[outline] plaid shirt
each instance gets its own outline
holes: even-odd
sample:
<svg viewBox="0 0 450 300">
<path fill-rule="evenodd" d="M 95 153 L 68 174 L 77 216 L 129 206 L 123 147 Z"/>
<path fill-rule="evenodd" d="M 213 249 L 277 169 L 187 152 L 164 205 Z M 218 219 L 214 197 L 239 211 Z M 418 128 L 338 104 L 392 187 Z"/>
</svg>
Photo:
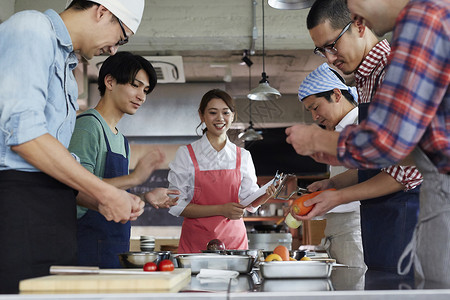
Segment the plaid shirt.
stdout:
<svg viewBox="0 0 450 300">
<path fill-rule="evenodd" d="M 358 92 L 358 103 L 369 103 L 376 89 L 376 85 L 380 86 L 385 76 L 385 68 L 388 62 L 388 57 L 391 50 L 390 46 L 387 40 L 383 40 L 375 45 L 368 54 L 355 72 L 355 79 Z M 381 170 L 392 176 L 395 180 L 403 185 L 405 190 L 409 190 L 414 188 L 421 184 L 423 180 L 422 176 L 415 166 L 407 166 L 393 165 Z"/>
<path fill-rule="evenodd" d="M 357 127 L 349 126 L 341 133 L 338 144 L 338 156 L 342 163 L 351 168 L 375 168 L 390 165 L 406 157 L 418 144 L 427 155 L 440 172 L 450 174 L 450 97 L 449 93 L 450 71 L 450 31 L 450 0 L 411 0 L 398 16 L 392 42 L 392 50 L 386 75 L 369 108 L 368 118 Z"/>
</svg>

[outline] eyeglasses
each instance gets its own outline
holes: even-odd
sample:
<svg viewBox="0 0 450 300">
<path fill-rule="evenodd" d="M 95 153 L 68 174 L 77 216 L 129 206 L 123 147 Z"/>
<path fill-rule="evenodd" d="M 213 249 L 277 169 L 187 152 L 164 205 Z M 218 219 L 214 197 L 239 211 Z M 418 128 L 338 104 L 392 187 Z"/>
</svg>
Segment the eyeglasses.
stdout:
<svg viewBox="0 0 450 300">
<path fill-rule="evenodd" d="M 124 36 L 125 37 L 124 39 L 120 39 L 116 44 L 116 46 L 120 46 L 125 44 L 128 43 L 129 38 L 128 37 L 122 23 L 120 19 L 116 17 L 121 28 Z"/>
<path fill-rule="evenodd" d="M 346 25 L 333 43 L 326 45 L 322 47 L 317 47 L 314 49 L 314 53 L 317 55 L 324 57 L 325 57 L 326 52 L 333 55 L 337 54 L 337 50 L 335 47 L 335 46 L 338 41 L 342 36 L 350 27 L 350 25 L 354 22 L 352 21 Z"/>
</svg>

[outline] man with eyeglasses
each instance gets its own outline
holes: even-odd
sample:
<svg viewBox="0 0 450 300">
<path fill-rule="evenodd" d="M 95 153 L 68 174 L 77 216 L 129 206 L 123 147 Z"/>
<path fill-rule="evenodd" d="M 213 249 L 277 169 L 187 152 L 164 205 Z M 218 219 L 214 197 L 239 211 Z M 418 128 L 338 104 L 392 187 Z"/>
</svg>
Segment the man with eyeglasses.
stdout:
<svg viewBox="0 0 450 300">
<path fill-rule="evenodd" d="M 48 275 L 50 265 L 76 265 L 76 203 L 97 210 L 109 220 L 124 222 L 136 219 L 143 211 L 143 203 L 139 198 L 102 181 L 79 164 L 67 150 L 75 124 L 78 90 L 73 72 L 78 62 L 76 54 L 86 59 L 105 53 L 115 54 L 119 45 L 126 43 L 129 36 L 135 33 L 141 20 L 145 4 L 143 0 L 120 1 L 116 0 L 70 0 L 66 10 L 59 14 L 50 9 L 43 13 L 35 11 L 24 11 L 17 13 L 0 25 L 0 68 L 2 72 L 0 79 L 0 128 L 3 133 L 0 142 L 0 253 L 2 260 L 0 267 L 0 293 L 17 293 L 19 281 L 26 278 Z"/>
<path fill-rule="evenodd" d="M 423 179 L 420 173 L 414 165 L 394 165 L 378 170 L 360 170 L 356 173 L 347 172 L 345 176 L 336 176 L 323 183 L 323 189 L 334 187 L 339 191 L 323 193 L 314 199 L 319 202 L 312 214 L 322 214 L 337 205 L 348 202 L 361 200 L 361 224 L 364 252 L 364 260 L 369 269 L 397 273 L 397 264 L 404 249 L 411 239 L 417 220 L 419 204 L 419 190 Z M 359 97 L 358 106 L 359 122 L 366 118 L 368 106 L 374 93 L 384 78 L 385 68 L 390 51 L 390 46 L 386 40 L 379 41 L 375 34 L 359 20 L 352 21 L 345 0 L 317 0 L 312 6 L 307 18 L 307 27 L 316 46 L 313 52 L 325 58 L 345 74 L 354 74 Z"/>
</svg>

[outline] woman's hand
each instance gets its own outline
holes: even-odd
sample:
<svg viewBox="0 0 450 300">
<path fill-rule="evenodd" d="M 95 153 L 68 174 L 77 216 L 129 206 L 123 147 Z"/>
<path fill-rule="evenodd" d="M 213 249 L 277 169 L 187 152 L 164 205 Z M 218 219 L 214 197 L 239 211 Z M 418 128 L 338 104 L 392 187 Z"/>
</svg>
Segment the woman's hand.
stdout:
<svg viewBox="0 0 450 300">
<path fill-rule="evenodd" d="M 141 157 L 135 166 L 134 171 L 130 175 L 135 179 L 135 185 L 139 185 L 146 181 L 154 170 L 158 168 L 164 160 L 166 156 L 158 149 L 160 148 L 156 148 L 151 150 Z"/>
<path fill-rule="evenodd" d="M 175 190 L 169 190 L 166 188 L 155 188 L 155 189 L 151 191 L 144 194 L 144 200 L 150 204 L 156 209 L 161 208 L 168 208 L 177 204 L 178 197 L 173 198 L 168 196 L 171 195 L 179 195 L 180 193 L 179 191 Z"/>
<path fill-rule="evenodd" d="M 258 198 L 254 201 L 251 204 L 251 206 L 256 208 L 257 207 L 264 204 L 265 203 L 273 196 L 277 188 L 277 187 L 273 185 L 268 185 L 270 186 L 266 189 L 266 193 Z"/>
<path fill-rule="evenodd" d="M 223 204 L 221 208 L 222 215 L 227 218 L 231 220 L 235 220 L 239 219 L 243 217 L 245 207 L 239 203 L 229 202 L 230 203 Z"/>
<path fill-rule="evenodd" d="M 323 180 L 317 181 L 307 186 L 307 190 L 310 192 L 314 192 L 328 189 L 333 188 L 335 188 L 333 181 L 329 179 L 325 179 Z"/>
</svg>

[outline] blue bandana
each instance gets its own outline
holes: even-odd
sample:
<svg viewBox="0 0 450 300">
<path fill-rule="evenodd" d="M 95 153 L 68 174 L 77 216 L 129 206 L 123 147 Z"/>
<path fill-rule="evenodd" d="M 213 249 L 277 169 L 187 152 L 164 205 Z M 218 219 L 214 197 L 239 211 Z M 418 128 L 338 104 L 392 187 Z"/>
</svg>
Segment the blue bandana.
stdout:
<svg viewBox="0 0 450 300">
<path fill-rule="evenodd" d="M 300 85 L 298 92 L 298 96 L 300 101 L 309 96 L 324 92 L 330 91 L 336 88 L 343 90 L 347 90 L 353 97 L 356 102 L 358 102 L 358 97 L 356 88 L 348 86 L 342 82 L 326 63 L 324 63 L 317 68 L 317 69 L 310 73 Z"/>
</svg>

